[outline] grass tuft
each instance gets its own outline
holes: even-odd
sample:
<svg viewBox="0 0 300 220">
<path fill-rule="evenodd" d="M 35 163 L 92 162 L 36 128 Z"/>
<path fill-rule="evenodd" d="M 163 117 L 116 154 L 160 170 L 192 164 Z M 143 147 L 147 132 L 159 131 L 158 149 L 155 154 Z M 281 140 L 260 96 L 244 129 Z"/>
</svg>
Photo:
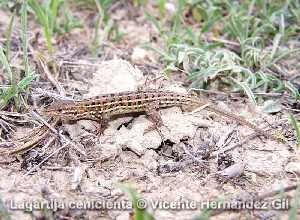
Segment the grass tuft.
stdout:
<svg viewBox="0 0 300 220">
<path fill-rule="evenodd" d="M 158 30 L 165 43 L 165 49 L 161 50 L 148 46 L 147 47 L 159 53 L 165 66 L 165 73 L 169 74 L 174 71 L 185 73 L 188 77 L 191 88 L 202 89 L 209 89 L 213 87 L 224 88 L 228 92 L 240 92 L 247 95 L 253 104 L 257 103 L 256 97 L 252 94 L 257 93 L 287 92 L 296 99 L 299 99 L 299 92 L 291 82 L 280 79 L 279 71 L 284 71 L 281 64 L 282 60 L 299 54 L 300 48 L 289 49 L 286 45 L 287 41 L 299 31 L 298 24 L 298 14 L 293 9 L 295 5 L 292 1 L 275 3 L 271 6 L 264 1 L 246 1 L 241 3 L 216 1 L 206 2 L 177 0 L 177 13 L 170 19 L 159 20 L 146 12 L 146 16 Z M 194 20 L 194 25 L 186 25 L 186 17 Z M 172 24 L 169 29 L 168 22 Z"/>
<path fill-rule="evenodd" d="M 53 39 L 55 33 L 62 34 L 70 32 L 73 28 L 82 28 L 82 22 L 71 15 L 70 11 L 66 7 L 65 5 L 68 1 L 60 0 L 54 0 L 46 1 L 46 3 L 42 4 L 35 0 L 27 0 L 30 7 L 34 12 L 36 16 L 38 21 L 42 26 L 44 35 L 46 39 L 47 48 L 50 54 L 53 54 L 54 50 L 52 43 Z M 64 14 L 60 20 L 59 11 L 63 7 Z"/>
<path fill-rule="evenodd" d="M 291 123 L 293 127 L 296 132 L 297 145 L 299 149 L 300 147 L 300 128 L 299 124 L 295 118 L 291 113 L 290 116 Z"/>
<path fill-rule="evenodd" d="M 7 80 L 8 78 L 8 85 L 1 87 L 0 98 L 0 109 L 4 109 L 13 98 L 15 106 L 19 110 L 19 96 L 21 92 L 25 92 L 31 83 L 37 76 L 31 71 L 29 67 L 28 57 L 27 28 L 27 0 L 24 0 L 22 5 L 21 12 L 22 39 L 23 55 L 25 77 L 19 81 L 16 80 L 16 74 L 17 73 L 13 72 L 8 59 L 4 52 L 3 48 L 0 45 L 0 61 L 4 68 L 6 75 Z M 8 28 L 11 29 L 12 23 L 11 21 Z M 9 44 L 10 39 L 7 39 L 7 43 Z"/>
<path fill-rule="evenodd" d="M 51 55 L 53 52 L 52 40 L 56 19 L 57 14 L 59 5 L 63 2 L 59 0 L 52 0 L 47 4 L 43 5 L 41 4 L 37 1 L 33 0 L 29 0 L 28 2 L 30 7 L 34 11 L 37 18 L 40 24 L 42 25 L 44 34 L 46 39 L 47 47 L 48 50 Z"/>
</svg>

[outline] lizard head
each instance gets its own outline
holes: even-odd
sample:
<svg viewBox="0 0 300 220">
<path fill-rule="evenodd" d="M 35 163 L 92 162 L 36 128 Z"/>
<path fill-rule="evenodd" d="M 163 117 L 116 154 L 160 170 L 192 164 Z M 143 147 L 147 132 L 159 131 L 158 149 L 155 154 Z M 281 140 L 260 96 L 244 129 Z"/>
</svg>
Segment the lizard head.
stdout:
<svg viewBox="0 0 300 220">
<path fill-rule="evenodd" d="M 41 114 L 47 116 L 51 116 L 58 117 L 62 119 L 74 119 L 74 115 L 76 115 L 74 111 L 75 102 L 73 101 L 69 101 L 69 100 L 67 101 L 57 101 L 53 103 L 49 106 L 41 111 Z"/>
</svg>

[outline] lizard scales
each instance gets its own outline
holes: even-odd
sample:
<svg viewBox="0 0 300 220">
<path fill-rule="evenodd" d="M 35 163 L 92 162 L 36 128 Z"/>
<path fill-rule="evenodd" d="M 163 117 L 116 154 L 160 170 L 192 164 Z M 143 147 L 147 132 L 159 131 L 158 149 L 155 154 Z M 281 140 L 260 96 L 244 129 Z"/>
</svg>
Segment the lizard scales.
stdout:
<svg viewBox="0 0 300 220">
<path fill-rule="evenodd" d="M 191 110 L 205 105 L 207 110 L 234 120 L 251 128 L 258 133 L 265 136 L 270 137 L 270 134 L 269 134 L 243 118 L 234 114 L 217 108 L 207 102 L 203 101 L 196 96 L 191 94 L 187 94 L 165 91 L 138 91 L 134 92 L 127 92 L 107 94 L 80 101 L 59 101 L 53 104 L 44 110 L 43 114 L 69 120 L 91 119 L 96 120 L 109 119 L 111 116 L 137 112 L 144 112 L 148 113 L 152 110 L 156 110 L 160 108 L 164 108 L 176 106 L 180 107 L 184 110 Z"/>
</svg>

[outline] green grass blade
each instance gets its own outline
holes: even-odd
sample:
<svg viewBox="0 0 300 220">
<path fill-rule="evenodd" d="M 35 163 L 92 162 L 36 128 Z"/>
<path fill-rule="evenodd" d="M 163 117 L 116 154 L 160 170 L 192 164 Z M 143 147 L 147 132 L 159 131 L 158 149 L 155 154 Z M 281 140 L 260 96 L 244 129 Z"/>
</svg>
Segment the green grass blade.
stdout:
<svg viewBox="0 0 300 220">
<path fill-rule="evenodd" d="M 31 83 L 37 76 L 33 73 L 30 73 L 25 77 L 18 83 L 16 87 L 11 86 L 9 87 L 5 90 L 4 91 L 0 98 L 0 109 L 3 109 L 11 99 L 16 97 L 19 93 L 24 91 L 28 88 Z M 17 102 L 16 98 L 15 101 Z"/>
<path fill-rule="evenodd" d="M 65 1 L 63 0 L 52 0 L 50 4 L 51 11 L 51 15 L 52 15 L 54 19 L 52 20 L 54 21 L 56 20 L 58 13 L 59 6 Z M 54 23 L 53 26 L 55 25 Z"/>
<path fill-rule="evenodd" d="M 42 25 L 44 34 L 46 39 L 47 48 L 50 54 L 54 53 L 53 52 L 52 40 L 53 28 L 54 28 L 53 25 L 51 14 L 51 10 L 45 6 L 40 5 L 37 1 L 33 0 L 29 0 L 28 3 L 29 5 L 35 13 L 36 16 L 40 24 Z"/>
<path fill-rule="evenodd" d="M 291 82 L 287 81 L 286 81 L 284 85 L 285 88 L 291 92 L 296 99 L 299 99 L 300 98 L 300 94 L 298 90 Z"/>
<path fill-rule="evenodd" d="M 297 144 L 298 148 L 300 148 L 300 129 L 299 124 L 296 120 L 294 116 L 292 114 L 288 115 L 290 116 L 291 123 L 293 127 L 296 132 Z"/>
<path fill-rule="evenodd" d="M 4 108 L 7 104 L 10 99 L 14 97 L 17 93 L 16 77 L 15 76 L 12 71 L 7 59 L 1 46 L 0 47 L 0 60 L 2 64 L 6 70 L 8 74 L 9 83 L 10 83 L 9 95 L 4 95 L 7 93 L 2 91 L 3 94 L 2 95 L 0 101 L 0 109 Z M 15 98 L 15 103 L 19 102 Z"/>
<path fill-rule="evenodd" d="M 162 34 L 163 30 L 159 22 L 154 16 L 149 13 L 150 12 L 145 11 L 145 18 L 152 23 L 157 30 Z"/>
<path fill-rule="evenodd" d="M 270 57 L 270 60 L 273 60 L 274 56 L 275 56 L 276 52 L 278 49 L 280 45 L 280 41 L 282 37 L 283 36 L 279 33 L 277 34 L 276 34 L 273 40 L 273 45 Z"/>
<path fill-rule="evenodd" d="M 7 72 L 8 74 L 7 76 L 11 85 L 15 86 L 16 84 L 15 78 L 10 66 L 7 59 L 6 55 L 5 55 L 2 47 L 0 45 L 0 61 Z"/>
<path fill-rule="evenodd" d="M 29 75 L 25 77 L 17 84 L 18 92 L 22 92 L 26 90 L 25 89 L 33 82 L 33 80 L 37 78 L 37 75 L 33 72 L 32 72 L 28 74 Z"/>
<path fill-rule="evenodd" d="M 25 75 L 26 77 L 29 73 L 28 53 L 28 48 L 27 31 L 27 9 L 28 5 L 27 0 L 23 0 L 23 2 L 21 12 L 21 18 L 22 36 L 22 40 L 23 54 L 23 58 L 25 73 Z"/>
<path fill-rule="evenodd" d="M 17 93 L 15 88 L 11 87 L 9 87 L 9 88 L 3 91 L 3 93 L 0 98 L 0 109 L 3 109 L 8 103 L 11 99 L 15 97 Z"/>
<path fill-rule="evenodd" d="M 42 7 L 37 1 L 33 0 L 29 0 L 28 3 L 29 5 L 32 9 L 37 17 L 39 24 L 40 22 L 42 26 L 45 26 L 46 24 L 46 15 L 45 11 Z"/>
<path fill-rule="evenodd" d="M 163 18 L 163 17 L 165 14 L 165 8 L 166 0 L 159 0 L 159 4 L 158 2 L 159 6 L 159 10 L 161 18 Z"/>
<path fill-rule="evenodd" d="M 232 80 L 243 89 L 246 94 L 250 99 L 251 102 L 255 105 L 256 105 L 256 102 L 255 97 L 249 86 L 246 83 L 242 82 L 241 82 L 231 77 Z"/>
<path fill-rule="evenodd" d="M 10 60 L 10 51 L 11 37 L 12 31 L 14 20 L 15 15 L 15 11 L 14 11 L 10 19 L 7 31 L 6 32 L 6 45 L 5 49 L 7 60 Z"/>
<path fill-rule="evenodd" d="M 295 48 L 295 49 L 284 51 L 286 52 L 283 52 L 272 60 L 266 64 L 266 67 L 269 67 L 273 65 L 283 59 L 288 57 L 289 56 L 294 53 L 298 53 L 300 52 L 300 48 Z"/>
<path fill-rule="evenodd" d="M 171 36 L 175 36 L 181 26 L 181 19 L 183 15 L 184 5 L 185 7 L 186 1 L 184 0 L 178 0 L 177 3 L 178 3 L 178 7 L 176 8 L 178 8 L 173 21 L 172 32 Z"/>
<path fill-rule="evenodd" d="M 141 201 L 137 194 L 137 192 L 132 188 L 128 186 L 119 184 L 118 186 L 124 191 L 127 192 L 132 201 L 134 209 L 134 220 L 154 220 L 154 217 L 149 213 L 148 213 L 146 209 L 141 209 L 139 206 L 140 201 Z"/>
</svg>

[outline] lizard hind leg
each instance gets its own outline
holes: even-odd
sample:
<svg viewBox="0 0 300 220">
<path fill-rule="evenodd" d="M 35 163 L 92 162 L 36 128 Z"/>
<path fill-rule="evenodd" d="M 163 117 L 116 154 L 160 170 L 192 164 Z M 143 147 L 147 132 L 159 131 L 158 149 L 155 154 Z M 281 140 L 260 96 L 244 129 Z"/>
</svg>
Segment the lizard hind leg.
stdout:
<svg viewBox="0 0 300 220">
<path fill-rule="evenodd" d="M 108 126 L 108 118 L 104 116 L 100 115 L 95 116 L 91 117 L 94 118 L 91 120 L 98 122 L 98 125 L 96 126 L 96 130 L 95 132 L 97 136 L 99 136 L 104 135 L 104 131 Z"/>
<path fill-rule="evenodd" d="M 182 104 L 181 106 L 181 110 L 184 112 L 191 112 L 199 108 L 200 108 L 202 107 L 197 104 L 191 103 L 190 102 L 188 103 Z"/>
<path fill-rule="evenodd" d="M 196 109 L 197 107 L 196 106 L 188 105 L 182 105 L 181 108 L 182 111 L 185 112 L 190 112 Z"/>
<path fill-rule="evenodd" d="M 158 107 L 158 103 L 153 103 L 153 104 L 147 107 L 146 106 L 145 112 L 148 117 L 148 118 L 153 124 L 149 126 L 149 127 L 145 129 L 144 134 L 145 134 L 154 130 L 156 130 L 159 134 L 161 137 L 162 141 L 164 141 L 164 138 L 162 133 L 159 128 L 163 126 L 163 122 L 161 117 L 158 111 L 157 112 Z"/>
</svg>

